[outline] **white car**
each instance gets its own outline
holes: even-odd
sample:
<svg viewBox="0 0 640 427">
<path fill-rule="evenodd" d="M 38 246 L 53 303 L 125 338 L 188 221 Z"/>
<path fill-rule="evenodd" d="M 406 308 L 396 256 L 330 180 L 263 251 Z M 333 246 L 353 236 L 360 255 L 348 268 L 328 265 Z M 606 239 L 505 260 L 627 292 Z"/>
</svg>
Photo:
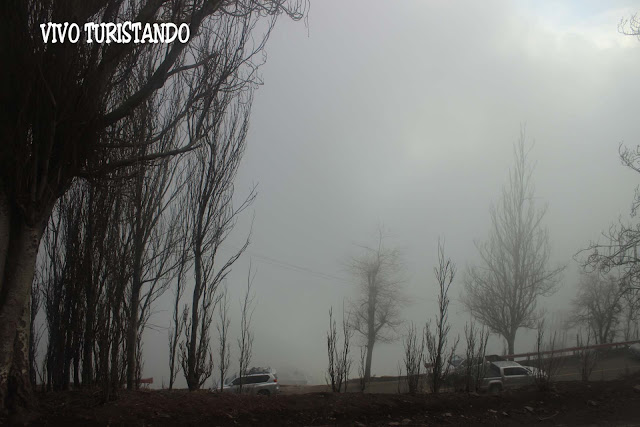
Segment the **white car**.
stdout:
<svg viewBox="0 0 640 427">
<path fill-rule="evenodd" d="M 266 396 L 278 394 L 280 389 L 277 379 L 277 375 L 273 372 L 264 372 L 266 373 L 251 374 L 236 378 L 229 384 L 223 387 L 223 392 L 254 394 Z M 242 383 L 242 389 L 240 386 Z"/>
</svg>

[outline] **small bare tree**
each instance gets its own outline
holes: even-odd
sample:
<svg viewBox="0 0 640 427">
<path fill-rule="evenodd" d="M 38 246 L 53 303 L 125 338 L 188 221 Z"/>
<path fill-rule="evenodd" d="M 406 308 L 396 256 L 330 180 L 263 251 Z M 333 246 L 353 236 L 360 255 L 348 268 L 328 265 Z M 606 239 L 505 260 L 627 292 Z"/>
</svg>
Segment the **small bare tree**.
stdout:
<svg viewBox="0 0 640 427">
<path fill-rule="evenodd" d="M 344 310 L 342 323 L 343 343 L 342 349 L 339 348 L 339 340 L 336 321 L 333 319 L 332 308 L 329 309 L 329 329 L 327 333 L 327 344 L 328 364 L 326 378 L 328 384 L 330 384 L 333 392 L 341 392 L 344 384 L 344 391 L 347 392 L 347 384 L 352 362 L 349 356 L 350 348 L 350 340 L 352 333 L 348 325 Z"/>
<path fill-rule="evenodd" d="M 230 365 L 230 351 L 228 335 L 230 324 L 230 319 L 228 315 L 229 305 L 228 292 L 225 288 L 220 301 L 219 320 L 217 325 L 219 348 L 218 356 L 219 360 L 218 365 L 218 369 L 220 376 L 220 380 L 219 384 L 221 393 L 223 391 L 224 381 Z"/>
<path fill-rule="evenodd" d="M 528 161 L 528 151 L 525 147 L 525 133 L 523 128 L 519 140 L 514 148 L 515 164 L 510 173 L 508 184 L 503 190 L 499 204 L 491 209 L 491 229 L 488 242 L 476 245 L 481 259 L 481 265 L 469 269 L 465 282 L 465 290 L 461 299 L 471 315 L 492 331 L 503 336 L 507 342 L 509 354 L 514 354 L 514 346 L 517 330 L 522 327 L 534 329 L 540 313 L 537 309 L 537 298 L 555 293 L 558 278 L 564 267 L 549 268 L 550 249 L 547 229 L 541 224 L 547 209 L 535 206 L 534 187 L 532 181 L 532 168 Z"/>
<path fill-rule="evenodd" d="M 367 352 L 365 364 L 365 382 L 369 381 L 371 374 L 372 353 L 376 342 L 394 340 L 389 332 L 395 330 L 401 323 L 399 318 L 401 306 L 405 304 L 405 299 L 401 291 L 402 280 L 400 276 L 401 264 L 399 251 L 395 249 L 389 249 L 384 246 L 384 238 L 382 230 L 379 231 L 377 248 L 364 247 L 365 253 L 360 257 L 352 259 L 351 270 L 359 281 L 359 296 L 351 305 L 351 328 L 364 339 Z"/>
<path fill-rule="evenodd" d="M 169 342 L 169 389 L 172 389 L 179 369 L 176 363 L 178 359 L 177 350 L 188 319 L 189 307 L 185 304 L 180 311 L 180 304 L 185 288 L 185 280 L 192 263 L 191 251 L 189 246 L 191 242 L 190 218 L 185 207 L 186 200 L 183 198 L 178 201 L 172 209 L 172 216 L 177 216 L 180 220 L 181 225 L 176 232 L 180 232 L 180 236 L 176 241 L 176 248 L 174 255 L 177 259 L 176 264 L 177 264 L 175 277 L 176 283 L 174 288 L 173 311 L 172 324 L 168 330 Z"/>
<path fill-rule="evenodd" d="M 543 391 L 549 390 L 553 379 L 562 366 L 562 359 L 555 354 L 558 341 L 557 331 L 551 333 L 545 344 L 545 321 L 541 320 L 537 322 L 536 344 L 535 350 L 536 354 L 535 369 L 533 374 L 535 382 L 539 389 Z"/>
<path fill-rule="evenodd" d="M 343 346 L 341 354 L 340 363 L 340 370 L 342 374 L 344 389 L 345 393 L 347 391 L 349 378 L 352 364 L 352 360 L 350 356 L 350 343 L 353 332 L 349 325 L 348 319 L 346 318 L 345 311 L 343 305 L 343 317 L 342 324 L 343 342 Z"/>
<path fill-rule="evenodd" d="M 434 272 L 438 286 L 438 311 L 435 319 L 434 330 L 432 333 L 430 320 L 426 325 L 424 333 L 427 351 L 426 361 L 430 368 L 430 385 L 432 393 L 438 393 L 449 373 L 450 363 L 451 359 L 454 355 L 458 342 L 458 337 L 448 349 L 449 341 L 450 325 L 448 319 L 448 312 L 450 301 L 448 294 L 456 272 L 455 264 L 449 258 L 445 258 L 444 247 L 444 242 L 438 241 L 438 265 L 434 268 Z"/>
<path fill-rule="evenodd" d="M 240 336 L 237 340 L 239 353 L 239 376 L 240 380 L 239 385 L 238 392 L 242 393 L 244 379 L 243 378 L 247 373 L 252 356 L 252 349 L 254 337 L 251 327 L 251 323 L 255 307 L 253 305 L 255 295 L 251 292 L 255 273 L 252 275 L 251 262 L 247 278 L 247 286 L 245 294 L 240 304 L 241 308 L 241 319 L 240 328 L 241 326 Z"/>
<path fill-rule="evenodd" d="M 594 349 L 588 348 L 590 344 L 591 331 L 587 330 L 586 342 L 581 329 L 576 335 L 576 346 L 580 348 L 577 352 L 579 360 L 578 368 L 581 380 L 585 382 L 589 381 L 590 376 L 598 360 L 598 352 Z"/>
<path fill-rule="evenodd" d="M 424 334 L 420 334 L 422 339 L 418 343 L 418 332 L 416 327 L 412 321 L 407 329 L 407 335 L 403 342 L 404 352 L 405 382 L 406 381 L 409 394 L 415 394 L 420 391 L 421 370 L 424 359 Z"/>
<path fill-rule="evenodd" d="M 179 340 L 183 333 L 188 319 L 188 306 L 184 305 L 181 315 L 179 310 L 180 292 L 180 287 L 178 287 L 175 297 L 173 319 L 173 326 L 169 328 L 168 332 L 169 346 L 169 390 L 172 390 L 178 373 L 179 368 L 176 363 L 178 360 L 178 352 Z"/>
<path fill-rule="evenodd" d="M 477 391 L 486 373 L 486 366 L 485 359 L 486 351 L 489 335 L 489 330 L 484 327 L 478 327 L 472 319 L 469 323 L 465 324 L 464 330 L 466 347 L 464 366 L 465 384 L 465 392 Z"/>
</svg>

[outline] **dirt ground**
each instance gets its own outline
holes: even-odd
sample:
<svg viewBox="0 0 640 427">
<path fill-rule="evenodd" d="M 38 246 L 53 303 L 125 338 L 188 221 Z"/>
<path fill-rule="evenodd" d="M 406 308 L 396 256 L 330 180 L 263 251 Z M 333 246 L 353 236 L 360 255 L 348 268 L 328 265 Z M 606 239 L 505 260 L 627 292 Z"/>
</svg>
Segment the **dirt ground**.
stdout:
<svg viewBox="0 0 640 427">
<path fill-rule="evenodd" d="M 640 426 L 640 374 L 636 373 L 624 378 L 586 383 L 570 381 L 556 383 L 553 391 L 541 392 L 533 387 L 505 392 L 499 395 L 469 395 L 462 393 L 424 394 L 413 396 L 402 394 L 355 393 L 337 394 L 322 392 L 295 394 L 293 388 L 278 396 L 271 397 L 221 394 L 205 391 L 190 393 L 186 391 L 145 390 L 121 393 L 118 400 L 105 404 L 99 402 L 99 393 L 84 390 L 52 393 L 42 396 L 29 421 L 28 425 L 129 425 L 133 426 L 178 425 L 217 425 L 224 426 L 247 425 L 461 425 L 531 425 L 580 426 L 607 425 Z M 14 422 L 5 419 L 0 421 L 10 425 Z"/>
</svg>

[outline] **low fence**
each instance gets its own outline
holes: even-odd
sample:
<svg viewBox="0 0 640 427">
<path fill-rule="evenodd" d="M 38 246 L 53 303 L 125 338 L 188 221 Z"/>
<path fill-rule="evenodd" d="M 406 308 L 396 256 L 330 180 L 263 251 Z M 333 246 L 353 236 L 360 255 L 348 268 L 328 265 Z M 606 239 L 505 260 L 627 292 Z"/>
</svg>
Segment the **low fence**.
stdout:
<svg viewBox="0 0 640 427">
<path fill-rule="evenodd" d="M 153 377 L 149 378 L 142 378 L 138 380 L 138 384 L 144 386 L 142 387 L 147 388 L 151 385 L 149 384 L 153 384 Z"/>
<path fill-rule="evenodd" d="M 635 340 L 633 341 L 628 341 L 613 343 L 598 344 L 578 347 L 573 347 L 536 352 L 522 353 L 502 356 L 503 358 L 508 360 L 523 359 L 530 359 L 534 357 L 550 355 L 560 356 L 566 353 L 574 354 L 581 351 L 593 349 L 611 349 L 628 346 L 634 344 L 640 343 L 640 340 Z"/>
</svg>

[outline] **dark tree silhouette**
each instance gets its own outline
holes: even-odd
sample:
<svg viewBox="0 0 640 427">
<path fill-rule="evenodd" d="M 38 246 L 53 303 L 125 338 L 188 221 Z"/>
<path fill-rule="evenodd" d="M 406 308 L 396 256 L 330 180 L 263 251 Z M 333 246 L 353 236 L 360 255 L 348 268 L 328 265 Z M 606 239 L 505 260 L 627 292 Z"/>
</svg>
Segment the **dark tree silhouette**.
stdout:
<svg viewBox="0 0 640 427">
<path fill-rule="evenodd" d="M 5 18 L 0 30 L 0 55 L 3 59 L 0 80 L 0 211 L 0 408 L 20 407 L 29 403 L 30 388 L 28 374 L 29 295 L 34 274 L 39 244 L 56 202 L 68 189 L 76 177 L 96 177 L 120 167 L 184 153 L 197 147 L 209 129 L 199 124 L 190 130 L 189 139 L 179 136 L 175 148 L 158 147 L 158 143 L 166 133 L 176 130 L 187 132 L 186 117 L 212 109 L 219 82 L 233 81 L 234 85 L 223 86 L 225 91 L 239 91 L 256 83 L 259 61 L 252 60 L 261 49 L 276 16 L 283 13 L 299 20 L 305 12 L 306 2 L 277 0 L 265 1 L 181 0 L 136 2 L 70 0 L 7 0 L 0 3 L 0 15 Z M 145 23 L 156 21 L 185 22 L 190 28 L 191 39 L 188 43 L 154 44 L 43 43 L 39 25 L 49 21 L 61 22 L 114 21 L 133 21 Z M 142 140 L 117 138 L 122 120 L 134 113 L 155 93 L 165 101 L 153 135 Z M 207 43 L 213 33 L 239 35 L 247 24 L 266 16 L 269 21 L 267 33 L 253 46 L 251 37 L 243 38 L 244 50 L 234 43 L 233 50 L 220 49 L 217 43 Z M 220 62 L 242 63 L 242 68 L 217 67 Z M 142 156 L 137 154 L 141 144 L 149 145 Z"/>
<path fill-rule="evenodd" d="M 351 267 L 353 273 L 359 282 L 359 298 L 352 302 L 350 310 L 351 328 L 361 336 L 366 344 L 366 354 L 364 382 L 368 382 L 370 378 L 373 349 L 376 342 L 383 341 L 390 341 L 393 337 L 388 334 L 400 325 L 400 308 L 405 302 L 401 287 L 402 281 L 400 255 L 398 250 L 386 248 L 383 241 L 383 233 L 379 230 L 378 243 L 375 248 L 364 247 L 365 253 L 361 256 L 353 259 Z"/>
</svg>

